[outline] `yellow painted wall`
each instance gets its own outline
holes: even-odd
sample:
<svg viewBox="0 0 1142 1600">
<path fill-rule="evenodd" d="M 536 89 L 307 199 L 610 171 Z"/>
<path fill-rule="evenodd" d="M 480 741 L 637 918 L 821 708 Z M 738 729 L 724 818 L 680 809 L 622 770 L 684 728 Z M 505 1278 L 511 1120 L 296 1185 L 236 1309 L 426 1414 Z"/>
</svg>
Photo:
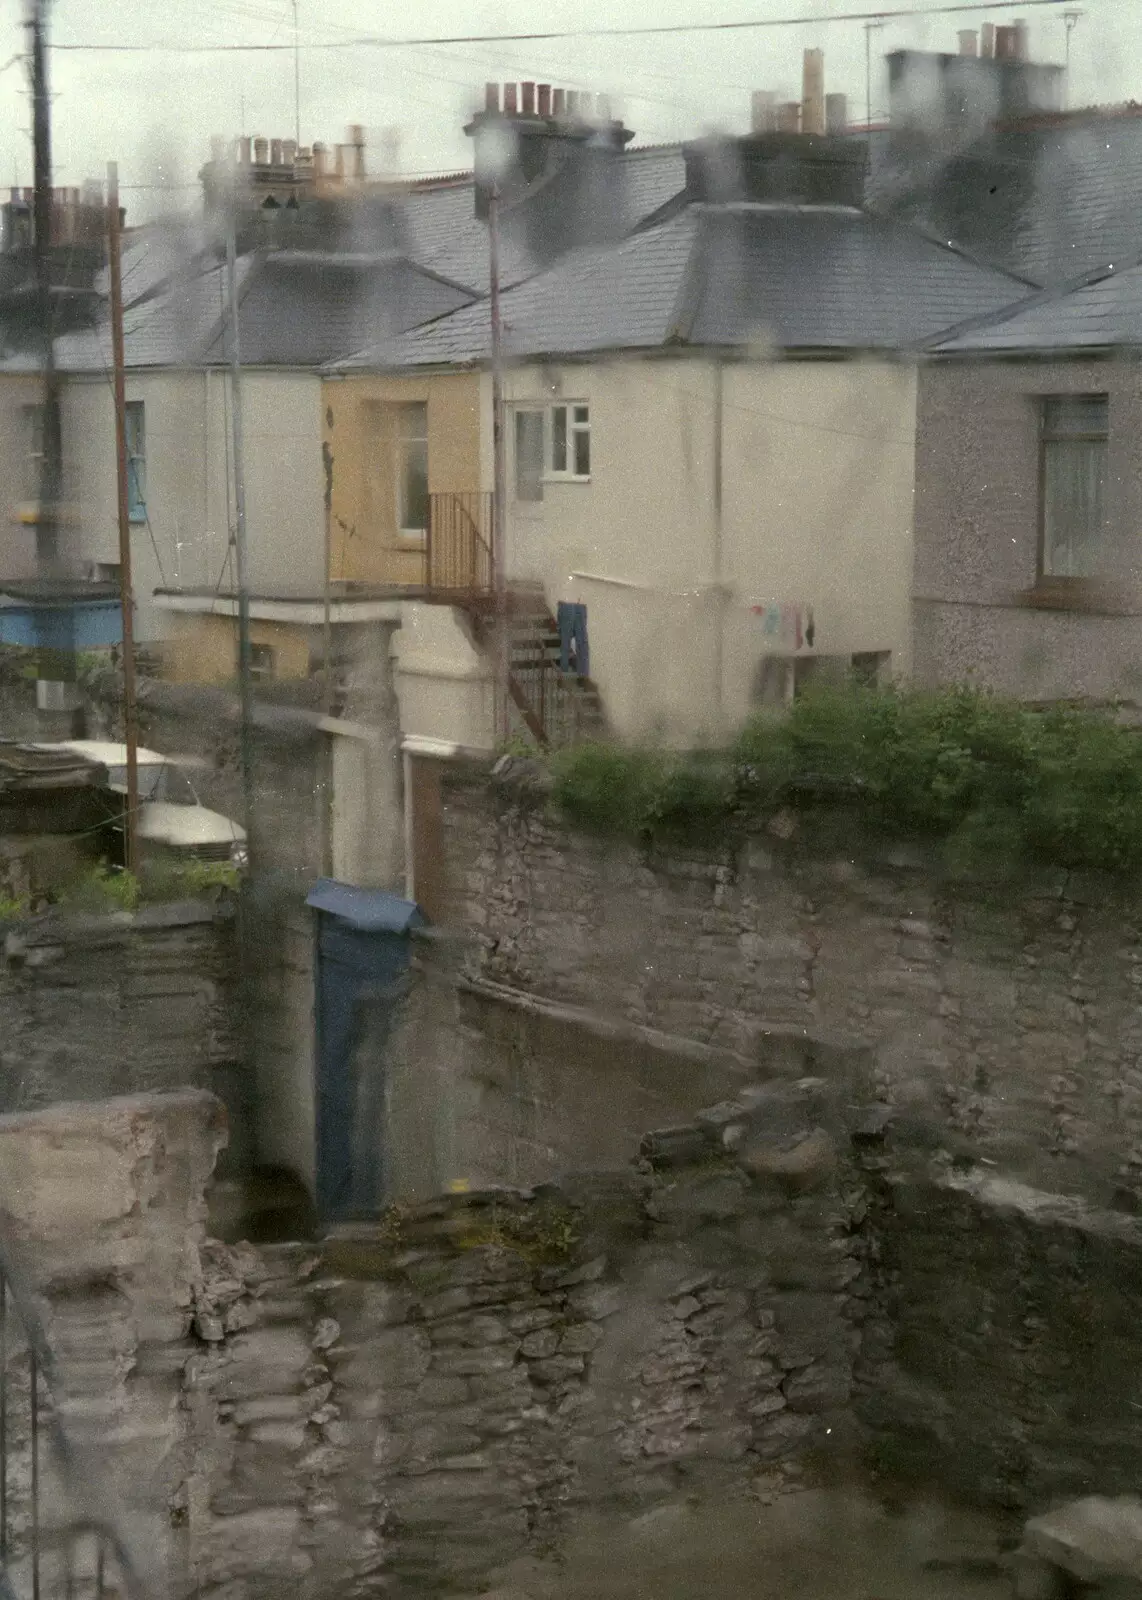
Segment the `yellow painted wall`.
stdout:
<svg viewBox="0 0 1142 1600">
<path fill-rule="evenodd" d="M 172 614 L 170 634 L 163 647 L 164 675 L 173 682 L 215 684 L 231 683 L 236 677 L 237 641 L 237 620 L 227 616 Z M 275 678 L 306 678 L 309 673 L 309 630 L 294 624 L 251 620 L 250 630 L 251 644 L 268 646 L 275 652 L 274 673 Z"/>
<path fill-rule="evenodd" d="M 476 374 L 449 374 L 411 378 L 370 375 L 325 381 L 323 388 L 324 437 L 333 455 L 331 580 L 417 585 L 423 581 L 423 543 L 401 538 L 397 527 L 396 442 L 397 406 L 424 401 L 428 408 L 428 476 L 430 493 L 475 491 L 482 487 L 480 467 L 480 387 Z"/>
</svg>

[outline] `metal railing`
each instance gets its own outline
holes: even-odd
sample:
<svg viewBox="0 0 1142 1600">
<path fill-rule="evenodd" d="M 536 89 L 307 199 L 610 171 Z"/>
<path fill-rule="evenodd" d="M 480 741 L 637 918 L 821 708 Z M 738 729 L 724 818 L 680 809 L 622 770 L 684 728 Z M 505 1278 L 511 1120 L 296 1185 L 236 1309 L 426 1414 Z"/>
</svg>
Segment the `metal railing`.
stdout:
<svg viewBox="0 0 1142 1600">
<path fill-rule="evenodd" d="M 491 595 L 494 587 L 493 538 L 493 494 L 488 491 L 434 493 L 430 495 L 425 555 L 425 584 L 430 590 L 469 595 Z"/>
<path fill-rule="evenodd" d="M 61 1424 L 55 1397 L 63 1392 L 45 1333 L 26 1283 L 14 1264 L 11 1247 L 0 1238 L 0 1600 L 146 1600 L 148 1589 L 138 1580 L 133 1563 L 118 1534 L 104 1484 L 107 1462 L 94 1451 L 78 1449 Z"/>
</svg>

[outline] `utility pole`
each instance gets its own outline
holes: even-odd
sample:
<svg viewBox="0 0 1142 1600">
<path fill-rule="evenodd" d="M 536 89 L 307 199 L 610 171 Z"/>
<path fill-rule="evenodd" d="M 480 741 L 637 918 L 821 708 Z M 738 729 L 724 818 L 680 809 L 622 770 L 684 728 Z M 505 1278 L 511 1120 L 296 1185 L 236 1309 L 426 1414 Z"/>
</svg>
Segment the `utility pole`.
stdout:
<svg viewBox="0 0 1142 1600">
<path fill-rule="evenodd" d="M 493 180 L 488 201 L 490 343 L 491 351 L 493 453 L 492 556 L 496 619 L 496 672 L 495 703 L 497 736 L 505 742 L 509 733 L 509 663 L 505 517 L 506 483 L 506 445 L 504 419 L 498 230 L 499 184 Z"/>
<path fill-rule="evenodd" d="M 292 0 L 294 44 L 294 84 L 295 106 L 295 142 L 300 149 L 300 53 L 298 19 L 298 0 Z M 244 126 L 241 132 L 245 132 Z"/>
<path fill-rule="evenodd" d="M 29 56 L 33 113 L 34 176 L 33 239 L 35 318 L 43 380 L 41 420 L 41 460 L 36 539 L 37 570 L 41 581 L 63 577 L 58 540 L 62 469 L 59 388 L 54 359 L 52 287 L 52 238 L 53 204 L 50 101 L 47 64 L 47 13 L 49 0 L 30 0 L 27 26 L 30 36 Z M 43 629 L 38 629 L 37 708 L 47 721 L 65 712 L 67 734 L 73 733 L 77 705 L 73 618 L 66 606 L 59 609 L 49 645 L 45 643 Z"/>
<path fill-rule="evenodd" d="M 239 643 L 238 662 L 240 712 L 240 760 L 247 848 L 253 861 L 253 805 L 250 607 L 247 566 L 246 515 L 243 444 L 240 346 L 236 264 L 236 217 L 238 186 L 236 154 L 232 151 L 226 231 L 227 305 L 230 355 L 231 397 L 231 437 L 235 484 L 235 517 L 234 538 L 238 604 Z"/>
<path fill-rule="evenodd" d="M 108 246 L 116 445 L 120 596 L 122 620 L 122 644 L 125 738 L 127 754 L 126 868 L 130 873 L 138 873 L 138 746 L 133 623 L 133 594 L 130 534 L 123 311 L 121 275 L 120 213 L 117 163 L 108 163 Z"/>
<path fill-rule="evenodd" d="M 871 142 L 871 93 L 872 73 L 871 40 L 873 30 L 883 28 L 884 24 L 883 19 L 866 21 L 864 25 L 865 37 L 865 71 L 866 103 L 866 136 Z"/>
</svg>

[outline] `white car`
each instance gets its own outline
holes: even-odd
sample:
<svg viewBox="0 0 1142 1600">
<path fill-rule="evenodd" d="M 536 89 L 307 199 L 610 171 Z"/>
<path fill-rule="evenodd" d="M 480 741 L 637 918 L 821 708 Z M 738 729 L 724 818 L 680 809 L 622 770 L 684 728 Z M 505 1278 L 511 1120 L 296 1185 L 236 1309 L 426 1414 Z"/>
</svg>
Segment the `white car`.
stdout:
<svg viewBox="0 0 1142 1600">
<path fill-rule="evenodd" d="M 203 806 L 185 771 L 173 758 L 141 747 L 137 751 L 139 807 L 138 835 L 141 846 L 186 860 L 226 862 L 244 868 L 248 859 L 246 831 L 236 822 Z M 127 794 L 127 745 L 93 740 L 75 740 L 41 748 L 63 748 L 107 768 L 109 785 L 117 794 Z"/>
</svg>

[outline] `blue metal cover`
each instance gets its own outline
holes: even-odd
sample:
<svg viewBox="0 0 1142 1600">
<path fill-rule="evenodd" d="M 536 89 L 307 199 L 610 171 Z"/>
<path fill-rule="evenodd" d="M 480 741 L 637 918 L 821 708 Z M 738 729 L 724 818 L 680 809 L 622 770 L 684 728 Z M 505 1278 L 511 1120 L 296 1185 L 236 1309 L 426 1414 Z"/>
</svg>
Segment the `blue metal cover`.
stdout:
<svg viewBox="0 0 1142 1600">
<path fill-rule="evenodd" d="M 359 887 L 322 877 L 307 896 L 307 904 L 317 910 L 337 917 L 359 931 L 404 933 L 425 920 L 416 904 L 382 890 Z"/>
</svg>

